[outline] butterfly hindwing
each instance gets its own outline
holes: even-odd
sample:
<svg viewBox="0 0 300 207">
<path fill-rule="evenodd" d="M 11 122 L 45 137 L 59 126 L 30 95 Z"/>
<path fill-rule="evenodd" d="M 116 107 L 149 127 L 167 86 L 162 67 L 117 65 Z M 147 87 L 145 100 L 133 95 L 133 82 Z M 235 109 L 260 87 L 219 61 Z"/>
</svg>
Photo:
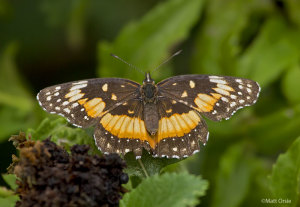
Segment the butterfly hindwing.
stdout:
<svg viewBox="0 0 300 207">
<path fill-rule="evenodd" d="M 159 157 L 169 157 L 178 158 L 187 157 L 200 150 L 199 139 L 204 145 L 208 138 L 208 131 L 205 122 L 198 112 L 182 103 L 176 101 L 169 98 L 160 97 L 157 104 L 159 112 L 160 118 L 158 131 L 156 139 L 158 143 L 155 149 L 155 155 Z"/>
<path fill-rule="evenodd" d="M 104 78 L 100 79 L 91 79 L 66 83 L 49 87 L 42 90 L 38 93 L 37 98 L 40 104 L 44 110 L 50 113 L 62 115 L 68 119 L 68 121 L 74 125 L 81 127 L 85 127 L 93 125 L 103 114 L 126 101 L 137 96 L 138 90 L 140 85 L 132 81 L 118 78 Z"/>
<path fill-rule="evenodd" d="M 125 155 L 128 151 L 133 151 L 136 156 L 141 156 L 143 147 L 148 150 L 150 150 L 150 144 L 153 145 L 152 139 L 146 130 L 145 124 L 143 118 L 143 103 L 138 99 L 130 99 L 112 110 L 104 115 L 101 119 L 99 124 L 97 124 L 94 137 L 97 145 L 102 152 L 109 153 L 115 152 L 119 154 Z"/>
<path fill-rule="evenodd" d="M 168 97 L 180 102 L 196 110 L 210 119 L 214 121 L 219 121 L 224 118 L 227 119 L 231 117 L 235 111 L 245 106 L 251 105 L 255 103 L 259 94 L 260 88 L 257 82 L 251 80 L 226 76 L 191 75 L 180 75 L 182 76 L 177 76 L 164 80 L 157 84 L 160 92 L 160 96 L 164 97 Z"/>
</svg>

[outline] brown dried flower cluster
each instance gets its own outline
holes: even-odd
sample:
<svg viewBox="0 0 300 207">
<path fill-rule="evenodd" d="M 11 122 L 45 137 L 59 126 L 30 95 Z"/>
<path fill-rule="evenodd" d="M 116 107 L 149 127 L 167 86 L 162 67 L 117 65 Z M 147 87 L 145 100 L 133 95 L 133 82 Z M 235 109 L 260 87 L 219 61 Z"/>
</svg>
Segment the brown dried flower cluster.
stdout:
<svg viewBox="0 0 300 207">
<path fill-rule="evenodd" d="M 20 134 L 11 138 L 15 146 L 20 150 L 20 154 L 19 158 L 13 157 L 14 163 L 9 167 L 9 171 L 16 174 L 19 179 L 17 182 L 18 186 L 17 193 L 20 197 L 20 201 L 17 202 L 16 206 L 28 207 L 31 206 L 42 207 L 65 206 L 71 207 L 80 206 L 117 206 L 125 189 L 120 185 L 128 182 L 128 178 L 127 174 L 123 173 L 123 168 L 126 167 L 125 163 L 117 154 L 113 154 L 104 156 L 92 155 L 88 155 L 89 147 L 86 145 L 76 145 L 72 147 L 70 155 L 61 147 L 47 139 L 43 141 L 36 141 L 26 140 L 24 134 Z"/>
</svg>

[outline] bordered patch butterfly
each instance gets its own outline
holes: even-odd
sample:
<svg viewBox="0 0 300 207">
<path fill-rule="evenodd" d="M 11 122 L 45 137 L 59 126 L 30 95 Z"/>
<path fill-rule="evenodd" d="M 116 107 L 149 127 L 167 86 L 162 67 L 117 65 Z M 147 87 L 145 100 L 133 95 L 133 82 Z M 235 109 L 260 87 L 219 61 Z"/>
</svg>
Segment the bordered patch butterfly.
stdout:
<svg viewBox="0 0 300 207">
<path fill-rule="evenodd" d="M 132 150 L 139 159 L 143 148 L 149 151 L 156 157 L 180 158 L 189 156 L 200 150 L 199 141 L 203 144 L 207 142 L 209 134 L 207 127 L 202 115 L 214 121 L 229 118 L 240 108 L 254 104 L 258 97 L 260 90 L 258 83 L 251 80 L 226 76 L 192 75 L 182 75 L 169 78 L 156 84 L 147 72 L 142 85 L 130 80 L 118 78 L 102 78 L 85 80 L 66 83 L 45 88 L 38 93 L 37 98 L 45 111 L 66 117 L 71 124 L 80 127 L 95 126 L 94 138 L 96 144 L 103 153 L 118 153 L 123 155 Z"/>
</svg>

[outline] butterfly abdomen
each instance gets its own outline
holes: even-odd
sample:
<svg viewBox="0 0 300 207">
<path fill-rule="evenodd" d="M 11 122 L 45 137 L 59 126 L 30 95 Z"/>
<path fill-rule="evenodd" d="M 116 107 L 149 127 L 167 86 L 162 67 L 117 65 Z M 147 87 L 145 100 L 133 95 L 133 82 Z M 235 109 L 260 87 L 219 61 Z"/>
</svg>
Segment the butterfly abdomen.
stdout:
<svg viewBox="0 0 300 207">
<path fill-rule="evenodd" d="M 159 116 L 157 106 L 157 104 L 153 103 L 146 103 L 144 106 L 144 119 L 147 131 L 148 131 L 150 135 L 154 135 L 156 134 L 158 130 L 159 120 Z"/>
</svg>

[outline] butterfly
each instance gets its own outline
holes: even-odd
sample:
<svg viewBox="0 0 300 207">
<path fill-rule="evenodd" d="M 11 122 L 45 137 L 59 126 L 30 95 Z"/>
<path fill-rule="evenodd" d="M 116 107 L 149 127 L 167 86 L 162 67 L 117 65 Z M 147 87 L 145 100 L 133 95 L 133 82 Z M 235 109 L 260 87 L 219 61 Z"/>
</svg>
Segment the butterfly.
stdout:
<svg viewBox="0 0 300 207">
<path fill-rule="evenodd" d="M 105 78 L 91 79 L 66 83 L 48 87 L 40 91 L 37 96 L 39 103 L 45 111 L 63 116 L 73 125 L 84 128 L 95 125 L 94 138 L 99 150 L 105 153 L 117 153 L 121 155 L 133 151 L 137 159 L 141 158 L 143 148 L 150 152 L 155 157 L 180 158 L 187 157 L 199 151 L 201 143 L 205 145 L 208 139 L 209 133 L 203 116 L 214 121 L 219 121 L 223 119 L 228 119 L 240 108 L 254 104 L 258 98 L 260 90 L 259 84 L 252 80 L 227 76 L 199 75 L 181 75 L 168 78 L 156 84 L 148 72 L 142 84 L 127 79 L 117 78 Z"/>
</svg>

